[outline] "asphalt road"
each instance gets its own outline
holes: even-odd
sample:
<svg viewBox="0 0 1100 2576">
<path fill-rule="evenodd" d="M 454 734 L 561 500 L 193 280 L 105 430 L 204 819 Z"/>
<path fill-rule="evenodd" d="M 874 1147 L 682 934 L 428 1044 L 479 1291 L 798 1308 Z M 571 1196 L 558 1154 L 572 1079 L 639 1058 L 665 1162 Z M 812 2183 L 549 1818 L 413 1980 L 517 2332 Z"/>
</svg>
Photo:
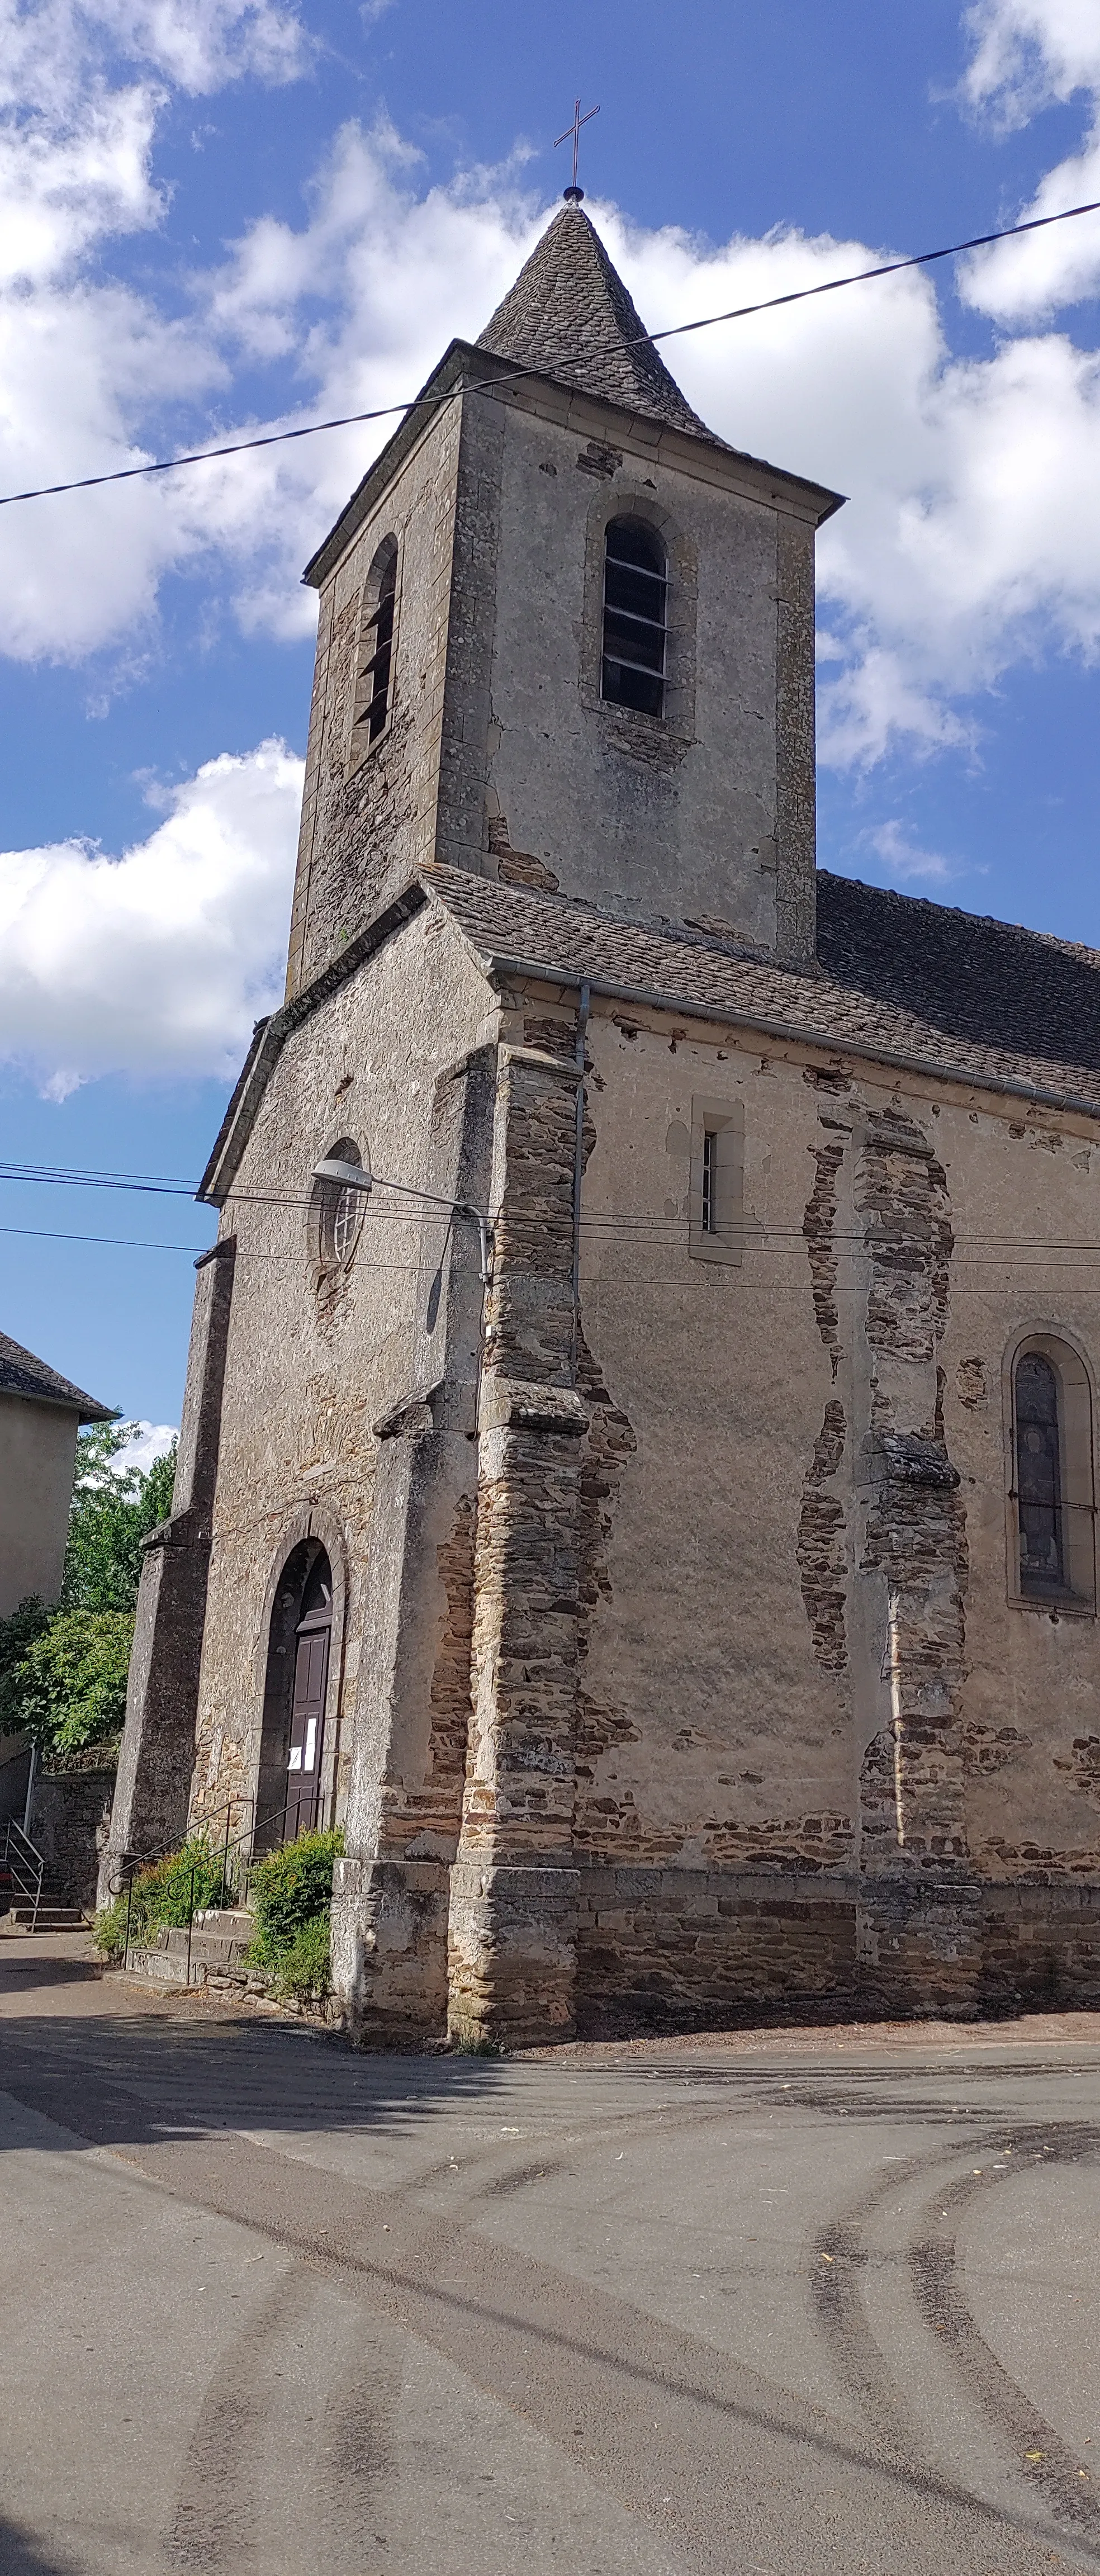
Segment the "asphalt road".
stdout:
<svg viewBox="0 0 1100 2576">
<path fill-rule="evenodd" d="M 295 2025 L 159 2000 L 94 1971 L 80 1939 L 0 1940 L 0 2568 L 5 2576 L 379 2576 L 1027 2576 L 1100 2567 L 1100 2313 L 1096 2293 L 1100 2141 L 1100 2016 L 1057 2016 L 991 2028 L 862 2028 L 569 2049 L 515 2059 L 360 2057 Z"/>
</svg>

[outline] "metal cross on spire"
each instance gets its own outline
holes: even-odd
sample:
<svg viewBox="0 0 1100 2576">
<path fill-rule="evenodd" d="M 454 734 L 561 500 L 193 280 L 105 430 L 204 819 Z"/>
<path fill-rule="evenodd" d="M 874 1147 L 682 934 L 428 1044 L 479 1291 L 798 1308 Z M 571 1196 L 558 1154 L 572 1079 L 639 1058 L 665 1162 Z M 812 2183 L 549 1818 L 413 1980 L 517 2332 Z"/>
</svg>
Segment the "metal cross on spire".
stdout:
<svg viewBox="0 0 1100 2576">
<path fill-rule="evenodd" d="M 573 144 L 572 184 L 565 189 L 564 196 L 567 201 L 579 203 L 583 198 L 584 192 L 578 184 L 578 163 L 580 129 L 600 112 L 599 104 L 582 115 L 580 98 L 575 101 L 574 119 L 569 127 L 555 139 L 554 149 L 571 137 Z"/>
</svg>

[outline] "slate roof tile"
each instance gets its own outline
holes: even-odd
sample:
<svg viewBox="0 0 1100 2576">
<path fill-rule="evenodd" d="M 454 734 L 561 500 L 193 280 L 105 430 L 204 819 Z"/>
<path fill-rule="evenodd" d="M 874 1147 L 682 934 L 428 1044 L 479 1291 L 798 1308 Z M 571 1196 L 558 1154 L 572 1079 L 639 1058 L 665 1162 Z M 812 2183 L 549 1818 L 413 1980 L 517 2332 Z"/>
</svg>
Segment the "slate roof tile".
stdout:
<svg viewBox="0 0 1100 2576">
<path fill-rule="evenodd" d="M 114 1410 L 99 1403 L 7 1335 L 0 1332 L 0 1393 L 38 1399 L 76 1410 L 81 1424 L 115 1419 Z"/>
<path fill-rule="evenodd" d="M 597 232 L 579 204 L 569 203 L 551 223 L 482 334 L 477 345 L 628 410 L 725 446 L 692 410 L 646 332 L 645 327 Z"/>
<path fill-rule="evenodd" d="M 818 964 L 797 969 L 690 928 L 619 920 L 560 898 L 523 892 L 458 870 L 432 869 L 422 877 L 484 961 L 507 958 L 560 972 L 567 982 L 588 975 L 673 1007 L 679 1002 L 718 1019 L 728 1012 L 888 1059 L 901 1055 L 963 1080 L 1003 1082 L 1071 1098 L 1100 1114 L 1100 952 L 818 871 Z"/>
</svg>

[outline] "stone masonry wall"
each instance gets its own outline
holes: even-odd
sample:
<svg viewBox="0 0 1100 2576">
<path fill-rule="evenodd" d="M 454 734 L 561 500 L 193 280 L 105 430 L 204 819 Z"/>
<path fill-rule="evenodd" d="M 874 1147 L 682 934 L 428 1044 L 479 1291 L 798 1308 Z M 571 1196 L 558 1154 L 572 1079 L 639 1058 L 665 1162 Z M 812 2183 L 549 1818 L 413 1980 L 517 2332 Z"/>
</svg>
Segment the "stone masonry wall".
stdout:
<svg viewBox="0 0 1100 2576">
<path fill-rule="evenodd" d="M 1095 1623 L 1010 1607 L 1004 1575 L 1011 1464 L 1002 1439 L 998 1396 L 1003 1353 L 1027 1324 L 1064 1332 L 1088 1355 L 1094 1329 L 1068 1247 L 1085 1240 L 1089 1153 L 1054 1155 L 1002 1114 L 791 1059 L 735 1035 L 597 1007 L 589 1033 L 592 1147 L 585 1172 L 579 1384 L 589 1418 L 578 1478 L 580 1591 L 574 1850 L 579 1872 L 576 2007 L 580 2027 L 740 2011 L 783 2000 L 866 2010 L 1007 2008 L 1014 1996 L 1097 1994 L 1096 1907 L 1100 1900 L 1100 1795 L 1083 1708 L 1098 1679 Z M 694 1089 L 713 1099 L 728 1084 L 745 1102 L 747 1213 L 756 1229 L 739 1271 L 694 1272 L 682 1237 L 680 1197 L 661 1171 L 663 1132 L 684 1132 Z M 1056 1302 L 998 1255 L 976 1283 L 971 1241 L 1007 1240 L 1025 1150 L 1043 1197 L 1033 1230 L 1065 1238 Z M 967 1247 L 961 1299 L 951 1293 L 957 1235 Z M 811 1192 L 795 1196 L 807 1152 Z M 1004 1815 L 995 1845 L 983 1815 Z"/>
<path fill-rule="evenodd" d="M 287 998 L 306 987 L 409 881 L 417 867 L 434 858 L 462 406 L 444 405 L 359 533 L 322 592 L 288 967 Z M 368 647 L 363 638 L 364 587 L 378 547 L 390 535 L 400 546 L 389 724 L 360 761 L 351 764 L 351 728 L 357 671 Z"/>
<path fill-rule="evenodd" d="M 573 1385 L 572 1207 L 578 1070 L 559 1053 L 511 1045 L 501 1049 L 493 1185 L 495 1242 L 481 1398 L 472 1672 L 473 1708 L 462 1835 L 450 1889 L 450 2024 L 459 2034 L 517 2038 L 572 2028 L 576 1880 L 572 1849 L 579 1600 L 578 1477 L 585 1410 Z"/>
<path fill-rule="evenodd" d="M 289 1037 L 267 1089 L 235 1186 L 236 1286 L 228 1348 L 191 1812 L 195 1817 L 223 1812 L 228 1798 L 254 1799 L 259 1775 L 269 1624 L 280 1571 L 293 1547 L 311 1535 L 328 1551 L 335 1582 L 323 1780 L 326 1811 L 342 1816 L 365 1764 L 374 1788 L 354 1821 L 377 1840 L 388 1749 L 372 1737 L 373 1714 L 365 1708 L 364 1640 L 372 1621 L 371 1566 L 379 1551 L 373 1520 L 375 1488 L 385 1462 L 417 1447 L 399 1432 L 384 1439 L 376 1426 L 424 1417 L 426 1393 L 448 1377 L 446 1351 L 455 1313 L 451 1283 L 473 1263 L 473 1343 L 477 1332 L 476 1244 L 442 1215 L 384 1191 L 386 1175 L 438 1192 L 445 1185 L 423 1093 L 476 1046 L 489 997 L 468 953 L 455 943 L 452 972 L 440 960 L 440 916 L 428 910 L 411 921 Z M 437 1562 L 435 1550 L 466 1545 L 455 1499 L 445 1509 L 431 1558 L 438 1588 L 425 1641 L 439 1678 L 431 1753 L 426 1706 L 422 1741 L 403 1758 L 410 1800 L 442 1801 L 458 1831 L 453 1708 L 448 1715 L 446 1623 L 464 1617 L 457 1565 Z M 318 1269 L 309 1216 L 312 1167 L 340 1137 L 351 1137 L 380 1179 L 335 1294 Z M 473 1483 L 472 1453 L 461 1424 L 440 1424 Z"/>
</svg>

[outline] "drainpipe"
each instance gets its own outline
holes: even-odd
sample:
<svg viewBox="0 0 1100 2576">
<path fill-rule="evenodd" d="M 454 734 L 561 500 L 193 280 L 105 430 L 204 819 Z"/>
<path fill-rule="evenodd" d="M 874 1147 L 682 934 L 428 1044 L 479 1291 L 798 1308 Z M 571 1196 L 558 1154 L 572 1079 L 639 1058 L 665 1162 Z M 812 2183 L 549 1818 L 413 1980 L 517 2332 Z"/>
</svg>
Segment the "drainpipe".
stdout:
<svg viewBox="0 0 1100 2576">
<path fill-rule="evenodd" d="M 580 1306 L 580 1231 L 583 1170 L 583 1133 L 585 1100 L 584 1079 L 586 1040 L 590 1003 L 590 983 L 586 980 L 581 982 L 575 1045 L 575 1061 L 578 1069 L 573 1188 L 573 1212 L 572 1313 L 571 1336 L 572 1376 L 575 1383 L 577 1370 Z"/>
</svg>

